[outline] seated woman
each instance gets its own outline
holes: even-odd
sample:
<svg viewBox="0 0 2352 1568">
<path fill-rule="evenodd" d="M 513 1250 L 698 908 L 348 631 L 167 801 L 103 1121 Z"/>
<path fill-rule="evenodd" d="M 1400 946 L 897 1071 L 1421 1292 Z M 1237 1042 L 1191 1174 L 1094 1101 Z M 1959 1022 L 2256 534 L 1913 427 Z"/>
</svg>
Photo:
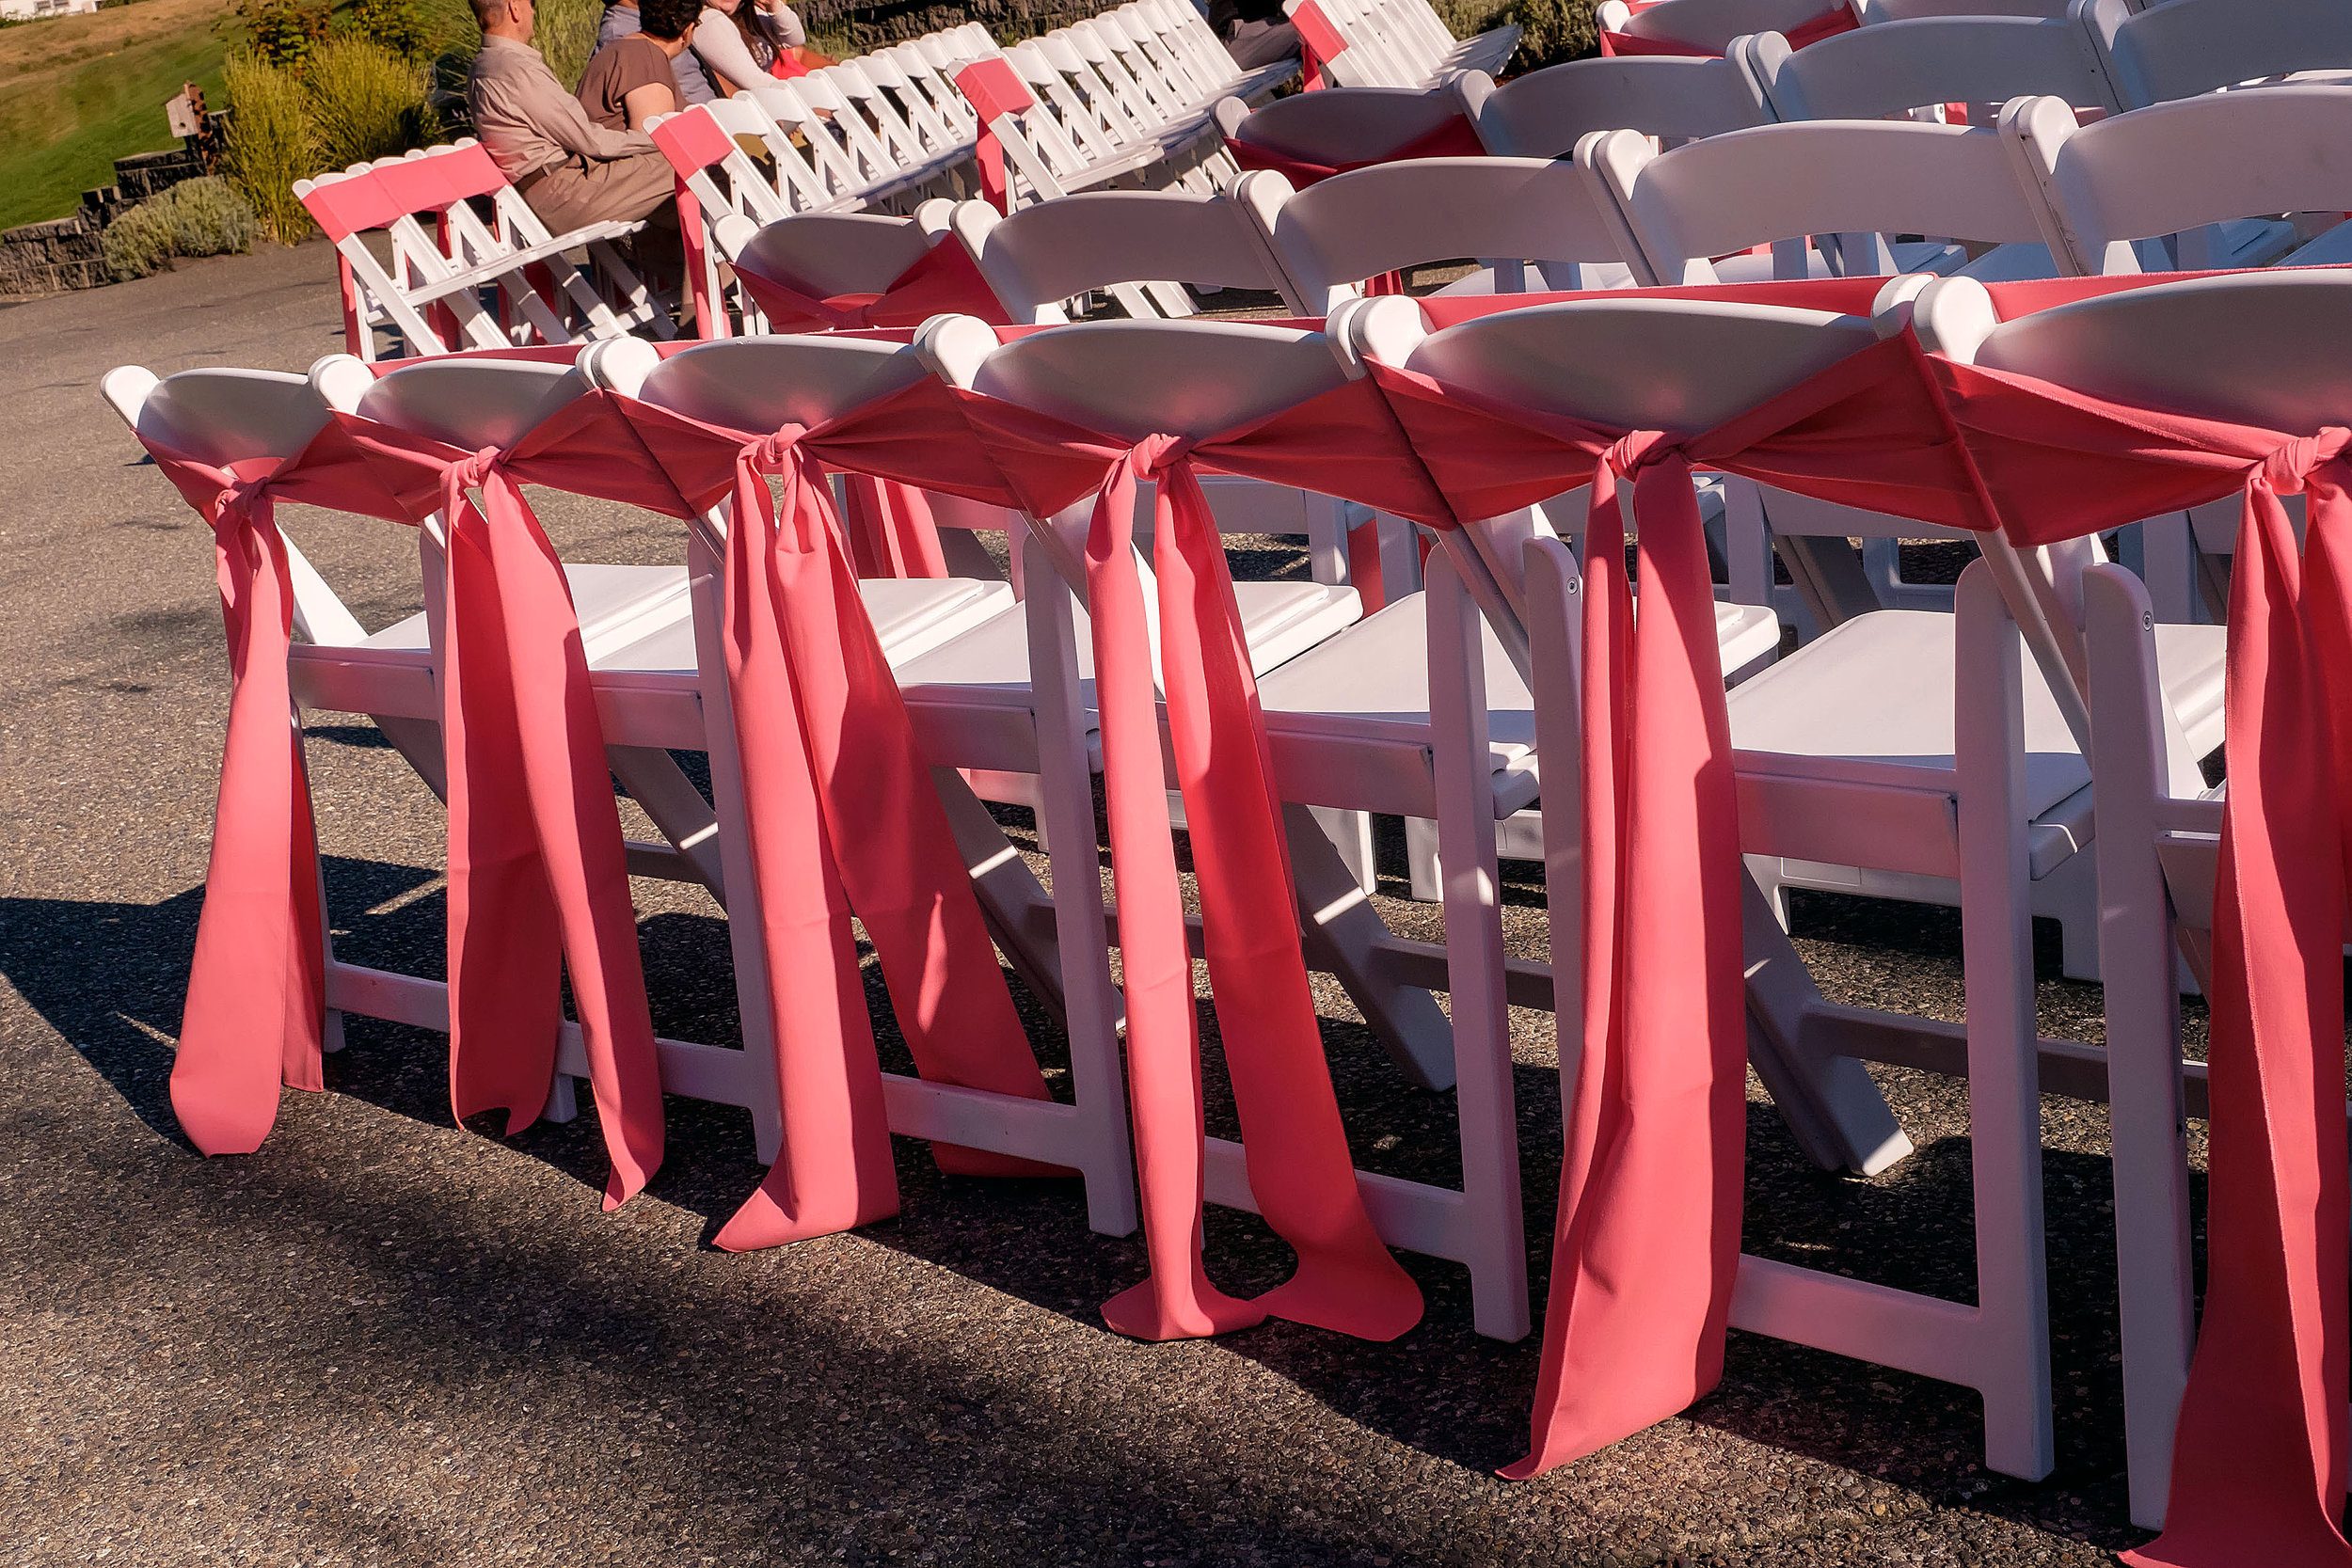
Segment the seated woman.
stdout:
<svg viewBox="0 0 2352 1568">
<path fill-rule="evenodd" d="M 701 0 L 639 0 L 639 28 L 600 46 L 583 72 L 576 95 L 590 119 L 611 130 L 642 131 L 649 118 L 681 109 L 685 102 L 672 63 L 685 52 L 702 11 Z"/>
<path fill-rule="evenodd" d="M 719 96 L 729 96 L 774 78 L 794 76 L 835 62 L 806 45 L 806 34 L 797 15 L 778 0 L 708 0 L 693 39 L 692 52 Z"/>
</svg>

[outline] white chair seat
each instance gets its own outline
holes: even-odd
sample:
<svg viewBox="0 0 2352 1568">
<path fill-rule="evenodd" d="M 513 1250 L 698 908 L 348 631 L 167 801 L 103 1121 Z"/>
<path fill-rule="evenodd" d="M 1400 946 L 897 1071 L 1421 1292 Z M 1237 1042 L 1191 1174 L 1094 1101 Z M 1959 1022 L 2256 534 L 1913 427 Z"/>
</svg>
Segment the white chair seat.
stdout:
<svg viewBox="0 0 2352 1568">
<path fill-rule="evenodd" d="M 1915 788 L 1922 769 L 1947 772 L 1954 768 L 1955 617 L 1932 612 L 1879 611 L 1851 619 L 1729 693 L 1730 731 L 1741 771 Z M 2038 825 L 2063 830 L 2074 849 L 2088 842 L 2090 771 L 2038 668 L 2027 658 L 2024 667 L 2026 768 L 2024 804 Z M 2219 743 L 2223 627 L 2160 625 L 2156 629 L 2159 670 L 2193 754 L 2201 757 Z M 2037 863 L 2059 847 L 2036 836 Z"/>
<path fill-rule="evenodd" d="M 689 616 L 687 578 L 683 565 L 643 566 L 593 564 L 565 565 L 564 572 L 585 642 L 594 659 L 600 644 L 611 649 L 615 631 L 631 641 L 662 621 Z M 422 652 L 428 648 L 426 618 L 421 611 L 368 636 L 359 645 L 378 649 Z"/>
<path fill-rule="evenodd" d="M 967 627 L 961 635 L 901 660 L 894 656 L 894 673 L 910 701 L 944 700 L 951 691 L 956 700 L 1026 708 L 1030 701 L 1030 663 L 1025 615 L 1002 614 Z M 1312 582 L 1242 581 L 1232 584 L 1255 673 L 1261 676 L 1355 623 L 1361 608 L 1355 589 Z M 1089 625 L 1083 610 L 1075 611 L 1078 664 L 1091 707 L 1091 644 Z"/>
</svg>

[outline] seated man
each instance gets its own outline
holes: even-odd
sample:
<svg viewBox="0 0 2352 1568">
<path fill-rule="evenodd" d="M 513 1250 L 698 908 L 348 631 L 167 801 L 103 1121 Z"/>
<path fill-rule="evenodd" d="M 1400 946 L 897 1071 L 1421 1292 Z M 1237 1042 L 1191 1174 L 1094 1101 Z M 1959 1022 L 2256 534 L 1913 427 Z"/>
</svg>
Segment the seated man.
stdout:
<svg viewBox="0 0 2352 1568">
<path fill-rule="evenodd" d="M 675 178 L 671 166 L 643 132 L 612 130 L 594 122 L 530 44 L 534 20 L 532 0 L 471 0 L 485 42 L 468 75 L 467 97 L 476 135 L 518 192 L 551 230 L 558 233 L 600 220 L 646 220 L 675 230 Z"/>
<path fill-rule="evenodd" d="M 584 70 L 576 96 L 591 119 L 607 130 L 643 132 L 652 117 L 675 112 L 684 106 L 675 67 L 685 53 L 702 11 L 701 0 L 639 0 L 640 28 L 600 46 Z"/>
</svg>

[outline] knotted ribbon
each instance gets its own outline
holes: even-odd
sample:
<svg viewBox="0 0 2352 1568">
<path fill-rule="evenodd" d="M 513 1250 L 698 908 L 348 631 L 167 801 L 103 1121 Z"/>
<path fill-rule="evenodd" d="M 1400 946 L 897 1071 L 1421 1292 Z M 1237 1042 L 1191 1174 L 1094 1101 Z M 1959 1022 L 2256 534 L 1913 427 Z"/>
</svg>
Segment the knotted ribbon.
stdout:
<svg viewBox="0 0 2352 1568">
<path fill-rule="evenodd" d="M 2352 1215 L 2345 1137 L 2341 951 L 2352 837 L 2352 719 L 2339 694 L 2352 678 L 2352 467 L 2344 428 L 2296 435 L 2123 405 L 1999 371 L 1932 360 L 1951 419 L 2010 539 L 2024 546 L 2074 538 L 2239 492 L 2243 498 L 2229 610 L 2224 735 L 2230 766 L 2214 908 L 2209 1074 L 2208 1279 L 2198 1341 L 2179 1419 L 2165 1533 L 2124 1560 L 2148 1568 L 2218 1568 L 2352 1562 L 2341 1528 L 2347 1470 L 2347 1230 Z M 2307 496 L 2307 542 L 2300 556 L 2280 496 Z"/>
<path fill-rule="evenodd" d="M 251 1151 L 274 1121 L 278 1079 L 316 1087 L 325 967 L 314 843 L 286 679 L 292 578 L 269 503 L 280 498 L 414 525 L 442 510 L 449 542 L 443 725 L 449 777 L 449 948 L 452 1108 L 459 1118 L 503 1107 L 513 1132 L 540 1116 L 552 1083 L 566 957 L 612 1166 L 606 1206 L 635 1194 L 659 1165 L 663 1142 L 659 1078 L 618 825 L 574 611 L 562 570 L 508 469 L 524 452 L 466 451 L 337 412 L 296 456 L 267 469 L 218 471 L 143 437 L 167 476 L 215 523 L 234 686 L 207 895 L 173 1094 L 193 1140 L 207 1152 Z"/>
<path fill-rule="evenodd" d="M 1581 1062 L 1568 1110 L 1552 1275 L 1530 1455 L 1503 1473 L 1522 1479 L 1605 1446 L 1685 1406 L 1719 1380 L 1730 1291 L 1738 1268 L 1745 1115 L 1745 1037 L 1737 806 L 1709 570 L 1691 475 L 1695 464 L 1852 505 L 1966 526 L 1965 487 L 1936 451 L 1945 436 L 1908 334 L 1867 347 L 1712 431 L 1681 436 L 1612 430 L 1495 399 L 1376 360 L 1369 368 L 1414 449 L 1459 518 L 1497 517 L 1589 482 L 1583 605 L 1584 689 Z M 1637 620 L 1624 563 L 1623 485 L 1632 481 L 1643 610 Z"/>
<path fill-rule="evenodd" d="M 1394 439 L 1375 393 L 1359 381 L 1236 429 L 1188 442 L 1162 435 L 1133 443 L 976 394 L 943 388 L 1030 515 L 1048 518 L 1093 489 L 1085 562 L 1129 1024 L 1129 1066 L 1150 1276 L 1104 1304 L 1105 1320 L 1117 1330 L 1152 1340 L 1214 1334 L 1275 1316 L 1384 1341 L 1407 1331 L 1422 1314 L 1421 1293 L 1381 1242 L 1362 1206 L 1306 978 L 1280 807 L 1248 649 L 1220 539 L 1196 474 L 1200 467 L 1343 497 L 1366 484 L 1408 516 L 1443 509 Z M 1212 990 L 1241 1128 L 1251 1191 L 1268 1223 L 1298 1254 L 1298 1270 L 1286 1284 L 1246 1303 L 1211 1285 L 1202 1261 L 1203 1132 L 1197 1011 L 1166 797 L 1148 623 L 1132 543 L 1136 484 L 1153 482 L 1161 673 L 1174 770 L 1185 804 Z"/>
<path fill-rule="evenodd" d="M 925 1079 L 1029 1100 L 1048 1098 L 917 740 L 848 561 L 818 455 L 852 461 L 897 403 L 889 396 L 809 430 L 793 424 L 768 436 L 719 427 L 656 404 L 602 391 L 575 401 L 538 434 L 564 459 L 566 487 L 687 519 L 731 497 L 724 557 L 724 644 L 754 879 L 769 972 L 771 1021 L 784 1118 L 783 1150 L 756 1193 L 723 1227 L 716 1244 L 738 1251 L 830 1233 L 896 1213 L 898 1201 L 880 1074 L 850 917 L 864 922 L 915 1066 Z M 964 1175 L 1062 1175 L 1059 1167 L 944 1144 L 933 1147 L 942 1169 Z M 780 478 L 786 504 L 780 515 L 767 481 Z"/>
<path fill-rule="evenodd" d="M 294 721 L 287 661 L 292 627 L 293 588 L 286 546 L 275 524 L 270 462 L 216 467 L 146 439 L 155 461 L 212 528 L 232 685 L 211 854 L 170 1091 L 175 1115 L 195 1147 L 207 1154 L 252 1152 L 274 1126 L 280 1085 L 321 1090 L 325 965 L 317 854 L 299 732 Z"/>
<path fill-rule="evenodd" d="M 620 826 L 580 631 L 563 568 L 506 466 L 506 454 L 492 447 L 440 466 L 439 506 L 449 542 L 443 735 L 449 761 L 449 966 L 453 1107 L 459 1118 L 504 1108 L 512 1130 L 530 1125 L 543 1111 L 553 1075 L 561 1020 L 560 976 L 568 974 L 612 1168 L 606 1204 L 613 1207 L 643 1186 L 660 1162 L 663 1140 L 660 1079 Z"/>
</svg>

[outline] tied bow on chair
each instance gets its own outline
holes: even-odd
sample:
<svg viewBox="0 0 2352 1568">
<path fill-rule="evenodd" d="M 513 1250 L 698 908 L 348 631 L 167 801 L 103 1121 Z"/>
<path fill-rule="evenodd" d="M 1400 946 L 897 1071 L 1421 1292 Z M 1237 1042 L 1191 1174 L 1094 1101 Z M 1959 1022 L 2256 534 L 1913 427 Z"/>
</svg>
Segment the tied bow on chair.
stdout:
<svg viewBox="0 0 2352 1568">
<path fill-rule="evenodd" d="M 1193 468 L 1191 442 L 1155 435 L 1113 461 L 1097 493 L 1085 552 L 1130 1039 L 1130 1073 L 1151 1275 L 1104 1306 L 1112 1327 L 1146 1339 L 1205 1336 L 1279 1316 L 1377 1339 L 1394 1338 L 1421 1318 L 1421 1293 L 1380 1241 L 1361 1205 L 1305 976 L 1280 810 L 1250 662 L 1219 534 Z M 1205 952 L 1253 1190 L 1270 1225 L 1297 1249 L 1300 1266 L 1289 1283 L 1249 1303 L 1225 1295 L 1207 1280 L 1201 1251 L 1202 1121 L 1200 1051 L 1191 967 L 1168 812 L 1146 608 L 1132 543 L 1136 484 L 1153 482 L 1160 660 L 1174 767 L 1184 797 L 1203 917 Z"/>
<path fill-rule="evenodd" d="M 2352 1438 L 2346 1413 L 2352 1178 L 2347 1178 L 2341 963 L 2352 833 L 2352 717 L 2342 696 L 2352 674 L 2352 436 L 2339 426 L 2302 436 L 2119 404 L 2018 374 L 1936 358 L 1928 361 L 1953 425 L 2005 532 L 2021 547 L 2049 545 L 2239 493 L 2242 515 L 2230 588 L 2224 717 L 2229 775 L 2214 902 L 2208 1094 L 2208 1284 L 2176 1433 L 2164 1535 L 2124 1559 L 2145 1568 L 2230 1568 L 2261 1562 L 2352 1563 L 2340 1526 Z M 2307 497 L 2307 541 L 2300 552 L 2281 496 Z"/>
<path fill-rule="evenodd" d="M 324 1087 L 321 1057 L 326 967 L 317 857 L 299 731 L 294 723 L 288 668 L 294 594 L 286 546 L 275 524 L 271 482 L 288 467 L 246 476 L 149 443 L 150 452 L 212 526 L 232 684 L 212 849 L 170 1093 L 175 1114 L 193 1143 L 206 1154 L 252 1152 L 274 1126 L 280 1083 L 315 1091 Z"/>
<path fill-rule="evenodd" d="M 759 917 L 784 1132 L 781 1153 L 758 1190 L 723 1227 L 715 1243 L 733 1251 L 779 1244 L 888 1217 L 898 1206 L 882 1089 L 851 917 L 865 925 L 916 1070 L 925 1080 L 1032 1101 L 1049 1099 L 911 721 L 846 554 L 820 456 L 850 466 L 897 449 L 927 452 L 935 437 L 891 428 L 908 399 L 897 393 L 818 425 L 757 435 L 710 424 L 660 405 L 607 391 L 580 399 L 563 455 L 582 493 L 608 493 L 687 519 L 729 498 L 723 559 L 722 641 L 728 677 L 727 712 L 706 720 L 732 724 L 742 788 L 745 839 Z M 951 1174 L 1022 1176 L 1066 1174 L 1031 1161 L 934 1141 L 938 1164 Z M 781 515 L 768 481 L 781 480 Z"/>
<path fill-rule="evenodd" d="M 447 533 L 448 579 L 443 721 L 449 767 L 449 924 L 452 1100 L 458 1117 L 503 1108 L 516 1131 L 544 1112 L 563 1022 L 559 976 L 567 972 L 612 1169 L 605 1202 L 612 1208 L 641 1188 L 660 1163 L 663 1142 L 660 1077 L 621 832 L 580 636 L 564 570 L 522 496 L 505 452 L 492 447 L 438 466 L 438 502 Z"/>
</svg>

